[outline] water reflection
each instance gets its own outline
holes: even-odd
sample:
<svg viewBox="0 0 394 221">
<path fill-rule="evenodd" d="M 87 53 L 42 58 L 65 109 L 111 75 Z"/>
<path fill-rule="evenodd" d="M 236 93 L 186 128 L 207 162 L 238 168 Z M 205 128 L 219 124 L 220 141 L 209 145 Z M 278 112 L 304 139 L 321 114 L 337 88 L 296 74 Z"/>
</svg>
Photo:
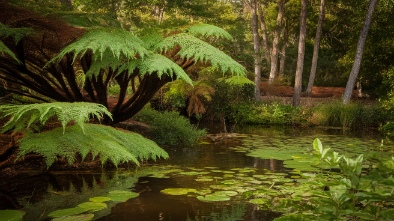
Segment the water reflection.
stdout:
<svg viewBox="0 0 394 221">
<path fill-rule="evenodd" d="M 343 149 L 349 152 L 366 152 L 380 146 L 380 138 L 376 133 L 370 132 L 362 134 L 342 131 L 337 129 L 317 128 L 302 130 L 298 128 L 287 128 L 235 127 L 236 132 L 250 134 L 245 137 L 232 138 L 221 142 L 200 145 L 188 148 L 184 147 L 176 147 L 168 149 L 170 160 L 160 160 L 153 165 L 146 165 L 136 171 L 109 172 L 101 171 L 95 171 L 85 174 L 78 173 L 70 174 L 46 174 L 38 176 L 27 174 L 25 179 L 11 180 L 0 188 L 0 209 L 24 209 L 27 213 L 24 220 L 45 220 L 48 213 L 61 208 L 68 208 L 87 201 L 92 197 L 105 195 L 110 191 L 116 189 L 127 190 L 140 193 L 139 197 L 131 199 L 123 203 L 116 203 L 108 204 L 108 209 L 95 214 L 95 218 L 102 221 L 109 220 L 141 220 L 145 221 L 156 220 L 181 221 L 258 220 L 272 220 L 281 214 L 260 209 L 243 198 L 243 193 L 229 201 L 221 202 L 203 202 L 197 199 L 195 195 L 189 195 L 176 196 L 163 194 L 159 191 L 168 188 L 192 188 L 201 189 L 208 188 L 213 184 L 221 184 L 226 181 L 231 180 L 245 183 L 240 188 L 247 188 L 255 186 L 270 188 L 271 183 L 260 183 L 260 180 L 253 179 L 253 176 L 266 174 L 268 172 L 272 174 L 287 172 L 292 169 L 286 168 L 281 160 L 259 158 L 247 156 L 245 151 L 252 150 L 261 144 L 269 146 L 291 145 L 298 144 L 300 148 L 311 147 L 314 137 L 323 137 L 323 145 L 335 147 L 339 143 Z M 209 172 L 209 175 L 198 175 L 192 176 L 175 173 L 159 178 L 150 176 L 156 171 L 167 167 L 175 165 L 177 170 L 188 172 Z M 214 179 L 211 183 L 196 182 L 196 177 Z M 356 139 L 346 140 L 347 137 L 361 137 Z M 241 171 L 246 168 L 251 170 L 249 172 Z M 237 149 L 233 147 L 243 147 L 247 149 Z"/>
</svg>

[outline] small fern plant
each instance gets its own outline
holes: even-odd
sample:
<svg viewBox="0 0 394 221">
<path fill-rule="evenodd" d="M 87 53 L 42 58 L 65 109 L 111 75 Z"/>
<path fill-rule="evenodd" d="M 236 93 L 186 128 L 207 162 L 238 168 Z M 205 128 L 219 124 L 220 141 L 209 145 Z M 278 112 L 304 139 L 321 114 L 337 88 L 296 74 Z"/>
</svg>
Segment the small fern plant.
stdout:
<svg viewBox="0 0 394 221">
<path fill-rule="evenodd" d="M 48 168 L 61 157 L 71 164 L 75 163 L 77 154 L 79 154 L 84 161 L 90 153 L 93 159 L 99 159 L 103 166 L 106 162 L 110 162 L 116 166 L 122 163 L 132 162 L 139 166 L 141 161 L 160 158 L 168 158 L 168 154 L 154 142 L 145 138 L 138 134 L 126 131 L 118 130 L 112 127 L 96 124 L 88 123 L 90 119 L 95 118 L 99 120 L 105 115 L 111 117 L 109 111 L 102 105 L 94 103 L 80 102 L 71 103 L 56 102 L 49 103 L 18 105 L 4 105 L 0 106 L 0 112 L 2 116 L 9 117 L 8 122 L 4 125 L 3 132 L 11 130 L 18 131 L 25 131 L 26 133 L 22 138 L 17 141 L 19 145 L 18 159 L 29 153 L 36 153 L 44 157 Z M 55 118 L 60 122 L 61 126 L 54 129 L 38 133 L 25 129 L 34 126 L 38 127 L 46 124 L 50 118 Z"/>
</svg>

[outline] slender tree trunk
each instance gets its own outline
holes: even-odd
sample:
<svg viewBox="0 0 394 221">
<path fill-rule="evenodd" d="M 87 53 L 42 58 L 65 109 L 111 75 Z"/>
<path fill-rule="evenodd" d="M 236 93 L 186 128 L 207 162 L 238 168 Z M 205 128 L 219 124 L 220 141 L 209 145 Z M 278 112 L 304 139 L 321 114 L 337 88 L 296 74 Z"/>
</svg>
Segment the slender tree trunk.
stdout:
<svg viewBox="0 0 394 221">
<path fill-rule="evenodd" d="M 313 56 L 312 60 L 312 64 L 310 73 L 309 80 L 306 92 L 308 95 L 312 94 L 312 87 L 313 87 L 316 74 L 317 64 L 318 60 L 318 56 L 322 32 L 322 28 L 324 20 L 325 14 L 325 0 L 321 0 L 319 17 L 318 22 L 318 24 L 315 37 L 314 48 Z"/>
<path fill-rule="evenodd" d="M 260 53 L 261 55 L 259 38 L 258 27 L 257 6 L 257 0 L 253 0 L 250 2 L 251 22 L 251 26 L 253 35 L 254 49 L 254 56 L 255 76 L 255 80 L 254 78 L 255 86 L 255 93 L 254 91 L 256 101 L 260 99 L 260 89 L 259 87 L 261 79 L 261 58 Z"/>
<path fill-rule="evenodd" d="M 264 51 L 266 61 L 267 65 L 269 65 L 271 61 L 270 54 L 270 49 L 268 41 L 268 37 L 266 25 L 265 20 L 264 13 L 260 4 L 259 3 L 257 7 L 260 20 L 259 18 L 261 32 L 262 38 L 262 44 Z"/>
<path fill-rule="evenodd" d="M 378 2 L 378 0 L 370 0 L 369 6 L 363 27 L 358 40 L 357 48 L 355 57 L 351 72 L 347 83 L 343 97 L 343 104 L 348 104 L 350 101 L 357 76 L 358 76 L 361 64 L 363 53 L 368 32 L 372 19 L 373 13 Z"/>
<path fill-rule="evenodd" d="M 306 20 L 307 8 L 308 0 L 301 0 L 301 4 L 300 25 L 300 31 L 298 47 L 298 56 L 296 74 L 295 79 L 294 92 L 292 104 L 294 106 L 298 106 L 300 105 L 300 101 L 302 86 L 302 76 L 304 61 L 305 49 L 306 27 Z"/>
<path fill-rule="evenodd" d="M 279 77 L 283 79 L 285 67 L 286 51 L 288 43 L 288 32 L 286 24 L 285 27 L 281 30 L 283 30 L 283 42 L 280 53 L 279 70 Z"/>
<path fill-rule="evenodd" d="M 282 20 L 284 12 L 284 0 L 278 0 L 278 13 L 276 25 L 276 29 L 274 33 L 274 37 L 272 45 L 271 61 L 271 65 L 269 77 L 269 84 L 271 84 L 274 80 L 277 74 L 278 70 L 278 55 L 279 41 L 281 28 Z"/>
</svg>

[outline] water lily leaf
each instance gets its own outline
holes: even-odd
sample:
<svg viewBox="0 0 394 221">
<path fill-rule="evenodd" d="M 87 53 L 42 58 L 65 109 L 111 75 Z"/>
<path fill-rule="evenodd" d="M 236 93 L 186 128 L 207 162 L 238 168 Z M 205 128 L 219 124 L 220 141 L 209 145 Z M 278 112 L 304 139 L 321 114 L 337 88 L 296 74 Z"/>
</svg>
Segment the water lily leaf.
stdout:
<svg viewBox="0 0 394 221">
<path fill-rule="evenodd" d="M 232 196 L 234 196 L 238 195 L 238 192 L 234 191 L 218 191 L 213 194 L 217 195 Z"/>
<path fill-rule="evenodd" d="M 2 221 L 22 221 L 23 217 L 25 214 L 25 212 L 24 211 L 16 210 L 0 210 L 0 216 Z"/>
<path fill-rule="evenodd" d="M 72 208 L 60 209 L 52 212 L 48 214 L 49 217 L 53 217 L 54 218 L 59 217 L 70 216 L 80 214 L 88 211 L 88 209 L 80 207 L 76 207 Z"/>
<path fill-rule="evenodd" d="M 89 201 L 93 202 L 100 203 L 108 201 L 112 200 L 110 199 L 112 198 L 101 196 L 97 196 L 99 197 L 94 197 L 89 199 Z"/>
<path fill-rule="evenodd" d="M 82 214 L 80 215 L 68 216 L 60 217 L 52 219 L 52 221 L 89 221 L 93 219 L 94 218 L 94 214 Z"/>
<path fill-rule="evenodd" d="M 178 174 L 183 175 L 192 176 L 196 175 L 200 175 L 209 174 L 209 172 L 203 172 L 193 171 L 189 171 L 187 172 L 181 172 Z"/>
<path fill-rule="evenodd" d="M 82 203 L 77 206 L 78 207 L 85 209 L 87 211 L 92 211 L 92 212 L 101 210 L 107 208 L 107 205 L 105 203 L 91 202 L 84 202 L 86 203 Z"/>
<path fill-rule="evenodd" d="M 208 194 L 210 195 L 202 196 L 197 196 L 197 199 L 204 202 L 210 202 L 225 201 L 229 201 L 230 199 L 230 197 L 225 195 L 213 194 Z"/>
<path fill-rule="evenodd" d="M 253 204 L 262 205 L 267 204 L 268 200 L 269 199 L 259 198 L 255 198 L 257 199 L 252 199 L 248 201 Z"/>
<path fill-rule="evenodd" d="M 138 197 L 139 195 L 139 193 L 131 192 L 130 191 L 114 190 L 115 191 L 110 191 L 107 197 L 111 198 L 112 201 L 120 202 L 124 202 L 132 198 Z"/>
<path fill-rule="evenodd" d="M 189 193 L 197 193 L 197 190 L 196 189 L 186 188 L 169 188 L 159 191 L 163 194 L 170 195 L 185 195 Z"/>
<path fill-rule="evenodd" d="M 211 178 L 198 178 L 196 179 L 195 180 L 195 181 L 200 182 L 210 182 L 214 180 Z"/>
</svg>

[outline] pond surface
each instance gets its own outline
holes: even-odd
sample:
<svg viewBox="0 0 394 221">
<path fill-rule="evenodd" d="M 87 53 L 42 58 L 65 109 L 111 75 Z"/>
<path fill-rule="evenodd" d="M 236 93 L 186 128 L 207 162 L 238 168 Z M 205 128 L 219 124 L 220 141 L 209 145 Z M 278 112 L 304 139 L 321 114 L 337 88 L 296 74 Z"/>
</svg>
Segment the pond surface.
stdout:
<svg viewBox="0 0 394 221">
<path fill-rule="evenodd" d="M 380 153 L 384 156 L 388 152 L 393 153 L 393 144 L 388 140 L 373 133 L 348 133 L 341 130 L 285 128 L 265 128 L 250 127 L 237 129 L 237 135 L 226 137 L 218 135 L 194 147 L 179 147 L 167 149 L 170 159 L 128 170 L 89 172 L 66 174 L 60 172 L 30 177 L 24 182 L 16 184 L 0 196 L 0 209 L 21 209 L 26 212 L 22 220 L 51 220 L 47 214 L 60 210 L 71 216 L 70 209 L 81 208 L 83 203 L 94 202 L 94 208 L 85 210 L 97 220 L 104 221 L 142 220 L 147 221 L 191 221 L 272 220 L 281 216 L 281 213 L 265 206 L 264 200 L 274 200 L 260 196 L 273 194 L 274 189 L 284 195 L 288 194 L 294 200 L 300 199 L 306 190 L 297 190 L 302 178 L 300 173 L 314 173 L 317 169 L 310 166 L 312 143 L 315 138 L 319 138 L 325 147 L 330 147 L 343 154 L 354 156 L 358 154 Z M 79 216 L 77 220 L 88 220 L 90 216 Z M 137 193 L 129 196 L 129 192 Z M 17 196 L 17 200 L 9 199 Z M 278 188 L 283 185 L 287 188 Z M 67 220 L 59 218 L 55 220 Z"/>
</svg>

